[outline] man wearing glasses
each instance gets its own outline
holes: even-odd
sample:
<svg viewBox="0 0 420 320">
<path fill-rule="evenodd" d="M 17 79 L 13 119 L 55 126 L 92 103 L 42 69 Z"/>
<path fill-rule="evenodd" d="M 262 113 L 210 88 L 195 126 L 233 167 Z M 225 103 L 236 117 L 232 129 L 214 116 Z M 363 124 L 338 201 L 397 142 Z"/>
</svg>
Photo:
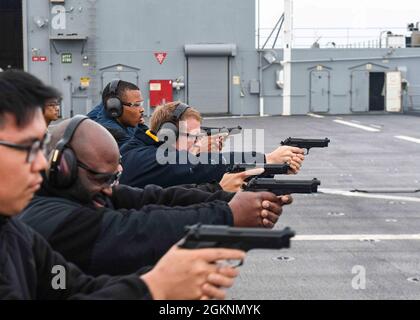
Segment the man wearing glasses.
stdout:
<svg viewBox="0 0 420 320">
<path fill-rule="evenodd" d="M 97 122 L 106 128 L 114 137 L 120 147 L 132 137 L 136 128 L 139 127 L 143 127 L 148 128 L 144 124 L 144 120 L 143 115 L 144 111 L 143 104 L 143 98 L 140 89 L 135 84 L 121 80 L 118 83 L 115 94 L 110 92 L 111 83 L 108 83 L 103 90 L 102 98 L 102 102 L 86 115 L 91 119 Z M 116 117 L 111 116 L 104 106 L 109 98 L 114 97 L 114 96 L 120 100 L 122 105 L 122 113 Z"/>
<path fill-rule="evenodd" d="M 43 115 L 47 126 L 48 127 L 52 121 L 55 121 L 59 119 L 60 113 L 60 102 L 58 98 L 51 98 L 53 99 L 48 99 L 43 106 L 42 111 L 43 111 Z"/>
<path fill-rule="evenodd" d="M 121 177 L 121 182 L 134 187 L 143 187 L 149 184 L 154 184 L 164 187 L 168 187 L 181 184 L 201 184 L 217 181 L 224 190 L 237 192 L 232 185 L 238 190 L 242 184 L 231 183 L 229 179 L 237 177 L 233 174 L 225 174 L 234 163 L 250 163 L 248 162 L 274 164 L 289 163 L 291 169 L 289 174 L 297 174 L 304 160 L 304 150 L 299 148 L 287 146 L 281 146 L 270 152 L 265 154 L 254 152 L 231 152 L 221 153 L 219 148 L 220 142 L 215 145 L 202 138 L 201 129 L 202 117 L 197 110 L 178 101 L 160 106 L 156 108 L 150 120 L 150 131 L 140 128 L 135 131 L 133 138 L 120 149 L 124 170 Z M 162 127 L 168 122 L 173 124 L 179 134 L 172 134 L 173 138 L 166 142 L 158 137 Z M 187 109 L 174 121 L 174 113 L 182 104 Z"/>
<path fill-rule="evenodd" d="M 38 79 L 27 73 L 19 71 L 8 71 L 0 74 L 0 246 L 0 299 L 52 299 L 56 300 L 73 299 L 175 299 L 224 298 L 225 294 L 223 288 L 231 286 L 239 271 L 229 267 L 217 267 L 215 262 L 220 259 L 244 259 L 244 253 L 238 250 L 216 249 L 188 250 L 173 246 L 154 268 L 146 273 L 138 273 L 120 277 L 102 276 L 97 278 L 85 275 L 73 264 L 68 262 L 59 254 L 52 250 L 44 238 L 14 217 L 21 212 L 41 186 L 42 180 L 41 172 L 47 168 L 47 162 L 43 151 L 48 139 L 41 108 L 45 100 L 58 96 L 55 90 L 42 84 Z M 53 285 L 54 269 L 57 265 L 65 269 L 65 286 L 57 288 Z M 98 177 L 98 182 L 102 178 L 104 183 L 113 183 L 117 177 Z"/>
</svg>

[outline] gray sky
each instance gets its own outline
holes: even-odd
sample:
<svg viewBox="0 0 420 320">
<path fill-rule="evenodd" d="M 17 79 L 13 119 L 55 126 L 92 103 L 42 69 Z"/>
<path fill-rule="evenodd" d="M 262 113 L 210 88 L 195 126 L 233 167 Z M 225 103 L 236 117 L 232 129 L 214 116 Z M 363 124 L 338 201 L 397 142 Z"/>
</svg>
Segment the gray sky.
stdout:
<svg viewBox="0 0 420 320">
<path fill-rule="evenodd" d="M 369 41 L 373 42 L 379 39 L 380 30 L 390 30 L 397 34 L 407 35 L 406 29 L 407 23 L 420 21 L 420 0 L 400 0 L 396 1 L 384 0 L 293 0 L 295 37 L 294 41 L 295 47 L 308 46 L 321 36 L 319 42 L 322 48 L 329 42 L 334 41 L 337 45 L 351 43 L 360 44 Z M 283 0 L 260 0 L 261 29 L 262 41 L 263 43 L 276 22 L 283 12 Z"/>
</svg>

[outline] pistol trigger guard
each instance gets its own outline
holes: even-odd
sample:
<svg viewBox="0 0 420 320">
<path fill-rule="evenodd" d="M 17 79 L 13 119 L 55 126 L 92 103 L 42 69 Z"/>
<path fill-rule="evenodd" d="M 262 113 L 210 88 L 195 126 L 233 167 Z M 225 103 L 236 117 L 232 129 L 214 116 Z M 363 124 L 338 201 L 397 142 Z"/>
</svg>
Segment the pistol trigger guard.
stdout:
<svg viewBox="0 0 420 320">
<path fill-rule="evenodd" d="M 244 262 L 242 258 L 241 260 L 226 260 L 226 263 L 230 266 L 234 268 L 237 268 L 243 265 Z"/>
<path fill-rule="evenodd" d="M 221 260 L 217 262 L 218 266 L 220 267 L 224 267 L 228 266 L 233 268 L 237 268 L 243 265 L 244 262 L 243 259 L 239 260 L 235 259 L 229 259 L 225 260 Z"/>
<path fill-rule="evenodd" d="M 237 268 L 243 265 L 244 264 L 244 260 L 242 258 L 235 267 L 234 265 L 234 268 Z"/>
</svg>

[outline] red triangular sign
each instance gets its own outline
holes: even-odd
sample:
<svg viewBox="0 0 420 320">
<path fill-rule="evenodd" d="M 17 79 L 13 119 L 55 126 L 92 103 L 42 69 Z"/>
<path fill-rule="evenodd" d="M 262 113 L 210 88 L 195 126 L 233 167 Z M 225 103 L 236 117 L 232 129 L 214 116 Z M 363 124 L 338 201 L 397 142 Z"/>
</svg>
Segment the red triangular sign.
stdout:
<svg viewBox="0 0 420 320">
<path fill-rule="evenodd" d="M 156 52 L 154 53 L 155 57 L 159 63 L 160 64 L 162 64 L 164 61 L 167 55 L 167 53 L 165 52 Z"/>
</svg>

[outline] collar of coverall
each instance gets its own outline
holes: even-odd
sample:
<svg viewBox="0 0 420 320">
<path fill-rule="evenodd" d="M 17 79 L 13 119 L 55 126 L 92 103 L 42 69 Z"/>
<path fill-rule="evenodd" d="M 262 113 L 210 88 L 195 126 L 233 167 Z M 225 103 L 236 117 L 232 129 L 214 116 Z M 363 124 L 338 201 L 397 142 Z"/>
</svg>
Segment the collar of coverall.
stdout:
<svg viewBox="0 0 420 320">
<path fill-rule="evenodd" d="M 145 132 L 146 134 L 147 135 L 156 142 L 159 142 L 159 140 L 157 136 L 149 129 L 150 130 L 148 130 Z"/>
</svg>

